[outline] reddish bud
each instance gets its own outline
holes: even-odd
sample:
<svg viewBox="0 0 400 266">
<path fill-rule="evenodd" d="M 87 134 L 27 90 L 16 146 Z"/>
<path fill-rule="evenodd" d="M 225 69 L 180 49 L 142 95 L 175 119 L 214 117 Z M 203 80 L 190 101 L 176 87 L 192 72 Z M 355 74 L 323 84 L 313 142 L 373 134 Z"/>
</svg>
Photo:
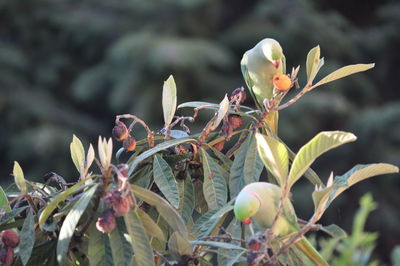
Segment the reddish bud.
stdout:
<svg viewBox="0 0 400 266">
<path fill-rule="evenodd" d="M 248 218 L 242 221 L 242 223 L 246 225 L 252 224 L 251 223 L 251 218 Z"/>
<path fill-rule="evenodd" d="M 231 99 L 236 96 L 238 97 L 242 97 L 239 99 L 241 99 L 240 103 L 243 103 L 246 99 L 247 98 L 245 90 L 242 86 L 241 88 L 238 88 L 234 90 L 231 94 Z"/>
<path fill-rule="evenodd" d="M 128 213 L 130 209 L 130 201 L 128 197 L 122 197 L 121 193 L 119 191 L 115 191 L 111 194 L 113 194 L 112 203 L 112 207 L 114 211 L 115 216 L 118 217 L 122 216 Z"/>
<path fill-rule="evenodd" d="M 136 146 L 136 141 L 133 137 L 129 135 L 124 141 L 123 144 L 124 149 L 128 151 L 132 151 L 135 150 Z"/>
<path fill-rule="evenodd" d="M 100 232 L 105 233 L 109 233 L 113 231 L 115 229 L 116 225 L 115 217 L 111 210 L 106 210 L 98 219 L 96 223 L 96 227 Z"/>
<path fill-rule="evenodd" d="M 223 149 L 225 142 L 225 140 L 221 140 L 221 141 L 213 145 L 213 147 L 219 151 L 221 151 Z"/>
<path fill-rule="evenodd" d="M 126 126 L 123 122 L 119 121 L 117 121 L 116 124 L 112 130 L 112 134 L 116 141 L 121 141 L 125 140 L 128 136 L 128 130 Z"/>
<path fill-rule="evenodd" d="M 262 245 L 261 244 L 260 242 L 254 239 L 251 239 L 249 243 L 249 248 L 253 250 L 260 250 Z"/>
<path fill-rule="evenodd" d="M 12 230 L 3 230 L 5 231 L 1 232 L 1 242 L 7 247 L 14 248 L 18 246 L 19 242 L 19 236 Z"/>
<path fill-rule="evenodd" d="M 14 253 L 13 248 L 8 247 L 7 249 L 1 249 L 0 252 L 0 262 L 4 265 L 11 265 L 13 261 Z"/>
<path fill-rule="evenodd" d="M 230 124 L 233 130 L 237 129 L 241 127 L 242 127 L 243 123 L 243 120 L 241 116 L 240 115 L 230 114 L 228 117 L 229 124 Z"/>
</svg>

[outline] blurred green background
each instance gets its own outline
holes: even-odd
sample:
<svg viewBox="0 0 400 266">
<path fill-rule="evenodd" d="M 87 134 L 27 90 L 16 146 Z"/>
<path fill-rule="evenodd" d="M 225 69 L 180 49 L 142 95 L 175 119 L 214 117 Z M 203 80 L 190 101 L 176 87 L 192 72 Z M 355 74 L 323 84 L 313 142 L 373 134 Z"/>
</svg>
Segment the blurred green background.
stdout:
<svg viewBox="0 0 400 266">
<path fill-rule="evenodd" d="M 225 93 L 244 84 L 239 65 L 242 54 L 263 38 L 270 37 L 278 39 L 285 51 L 288 67 L 302 65 L 300 77 L 304 81 L 304 64 L 308 50 L 319 44 L 326 63 L 319 77 L 345 64 L 376 62 L 374 69 L 319 88 L 302 99 L 294 106 L 281 112 L 280 134 L 296 150 L 320 130 L 348 130 L 359 136 L 357 141 L 324 156 L 312 166 L 326 179 L 332 169 L 337 174 L 342 174 L 357 163 L 387 162 L 399 165 L 400 157 L 400 51 L 400 1 L 333 0 L 329 1 L 303 0 L 240 1 L 236 0 L 41 0 L 0 0 L 0 165 L 1 183 L 6 184 L 12 181 L 11 173 L 13 160 L 19 160 L 29 180 L 40 180 L 45 173 L 53 170 L 72 181 L 77 176 L 69 155 L 69 146 L 73 132 L 85 142 L 97 143 L 97 135 L 110 136 L 115 114 L 128 113 L 135 114 L 149 122 L 156 130 L 162 128 L 161 99 L 162 83 L 170 74 L 174 75 L 178 88 L 178 102 L 197 100 L 219 102 Z M 351 231 L 351 221 L 361 195 L 370 190 L 379 206 L 369 218 L 366 229 L 379 232 L 379 240 L 374 256 L 388 262 L 391 248 L 400 242 L 400 213 L 397 205 L 400 200 L 400 180 L 398 174 L 369 180 L 353 188 L 331 207 L 324 219 L 324 223 L 336 223 Z M 306 218 L 313 212 L 309 193 L 313 188 L 305 182 L 295 187 L 294 198 L 301 217 Z M 246 105 L 253 105 L 249 99 Z"/>
</svg>

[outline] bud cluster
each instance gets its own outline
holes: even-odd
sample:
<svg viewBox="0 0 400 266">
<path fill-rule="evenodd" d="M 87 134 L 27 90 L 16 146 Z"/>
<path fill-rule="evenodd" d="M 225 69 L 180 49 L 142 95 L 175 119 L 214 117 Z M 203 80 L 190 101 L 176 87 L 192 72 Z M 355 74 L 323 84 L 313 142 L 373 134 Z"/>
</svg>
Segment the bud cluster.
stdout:
<svg viewBox="0 0 400 266">
<path fill-rule="evenodd" d="M 112 134 L 115 140 L 119 142 L 123 141 L 123 146 L 126 151 L 131 151 L 135 150 L 136 146 L 136 141 L 134 137 L 129 134 L 129 130 L 128 129 L 124 123 L 120 121 L 116 121 L 116 123 L 113 129 L 112 130 Z"/>
<path fill-rule="evenodd" d="M 2 247 L 0 250 L 0 262 L 4 265 L 11 265 L 13 261 L 14 255 L 14 250 L 18 245 L 20 240 L 18 235 L 17 234 L 17 233 L 12 230 L 5 230 L 0 233 L 0 240 Z"/>
</svg>

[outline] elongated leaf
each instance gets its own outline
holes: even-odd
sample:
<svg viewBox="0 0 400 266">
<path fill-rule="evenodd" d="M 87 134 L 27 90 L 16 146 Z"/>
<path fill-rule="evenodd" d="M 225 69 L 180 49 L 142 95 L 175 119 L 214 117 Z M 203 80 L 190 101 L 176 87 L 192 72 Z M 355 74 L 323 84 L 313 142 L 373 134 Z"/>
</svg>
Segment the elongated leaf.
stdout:
<svg viewBox="0 0 400 266">
<path fill-rule="evenodd" d="M 174 176 L 172 170 L 168 164 L 160 155 L 156 154 L 153 161 L 153 174 L 155 183 L 166 198 L 175 208 L 179 208 L 179 197 L 178 186 Z"/>
<path fill-rule="evenodd" d="M 83 194 L 69 212 L 64 221 L 61 228 L 58 239 L 57 248 L 57 260 L 60 265 L 64 265 L 64 263 L 67 253 L 70 242 L 80 218 L 86 209 L 91 199 L 97 190 L 98 184 L 95 184 L 89 189 L 83 193 Z"/>
<path fill-rule="evenodd" d="M 289 158 L 287 150 L 284 144 L 272 137 L 263 135 L 259 133 L 256 133 L 257 147 L 260 156 L 264 164 L 269 171 L 274 175 L 277 180 L 281 185 L 286 183 L 287 178 Z"/>
<path fill-rule="evenodd" d="M 127 240 L 124 235 L 125 229 L 125 224 L 121 218 L 116 218 L 116 228 L 109 234 L 110 246 L 111 247 L 113 260 L 115 265 L 122 266 L 130 266 L 132 259 L 133 255 L 133 251 L 131 245 Z"/>
<path fill-rule="evenodd" d="M 310 166 L 314 161 L 314 160 L 327 151 L 334 148 L 346 143 L 351 142 L 356 140 L 356 136 L 351 133 L 340 131 L 328 131 L 324 132 L 321 132 L 300 149 L 295 158 L 293 162 L 289 173 L 288 182 L 290 188 L 304 173 Z"/>
<path fill-rule="evenodd" d="M 322 79 L 317 83 L 312 87 L 314 88 L 333 81 L 356 73 L 365 71 L 370 69 L 374 67 L 376 65 L 373 63 L 369 64 L 359 64 L 349 65 L 341 68 L 331 73 Z"/>
<path fill-rule="evenodd" d="M 148 214 L 139 208 L 137 209 L 137 213 L 139 216 L 145 229 L 149 236 L 157 238 L 161 241 L 165 242 L 166 240 L 163 232 L 161 229 Z"/>
<path fill-rule="evenodd" d="M 214 147 L 207 144 L 207 147 L 211 149 L 214 154 L 222 164 L 220 165 L 225 169 L 223 170 L 229 171 L 232 165 L 232 162 L 226 155 L 219 151 Z"/>
<path fill-rule="evenodd" d="M 212 103 L 208 102 L 196 101 L 191 101 L 193 102 L 188 102 L 180 104 L 177 108 L 190 108 L 207 107 L 208 109 L 217 110 L 218 110 L 220 106 L 219 104 Z M 241 105 L 241 109 L 245 109 L 251 111 L 255 111 L 254 109 L 247 106 Z M 235 105 L 234 105 L 229 106 L 234 109 Z"/>
<path fill-rule="evenodd" d="M 3 212 L 10 212 L 11 210 L 9 203 L 8 198 L 4 191 L 2 187 L 0 185 L 0 211 Z"/>
<path fill-rule="evenodd" d="M 25 219 L 25 220 L 19 235 L 20 239 L 19 248 L 19 255 L 24 266 L 25 265 L 26 265 L 30 258 L 35 241 L 35 224 L 34 217 L 31 209 Z"/>
<path fill-rule="evenodd" d="M 218 127 L 218 126 L 227 113 L 229 109 L 229 100 L 226 94 L 224 98 L 221 102 L 219 106 L 217 118 L 214 123 L 212 129 L 213 130 Z"/>
<path fill-rule="evenodd" d="M 190 242 L 184 238 L 177 232 L 173 232 L 168 242 L 168 246 L 169 250 L 174 257 L 175 259 L 179 259 L 180 257 L 185 255 L 190 256 L 192 255 L 192 248 Z"/>
<path fill-rule="evenodd" d="M 322 216 L 323 212 L 327 209 L 333 200 L 343 192 L 353 185 L 365 179 L 375 176 L 384 174 L 395 173 L 399 173 L 399 168 L 390 164 L 378 163 L 379 164 L 356 165 L 350 170 L 342 176 L 336 176 L 333 181 L 331 185 L 319 191 L 313 192 L 313 198 L 315 206 L 315 213 L 319 213 L 319 216 Z"/>
<path fill-rule="evenodd" d="M 146 234 L 145 229 L 139 216 L 135 210 L 131 210 L 129 213 L 124 216 L 125 223 L 128 231 L 131 238 L 131 243 L 134 251 L 134 255 L 136 263 L 136 265 L 142 266 L 150 266 L 155 265 L 153 257 L 153 251 L 149 241 L 148 235 Z"/>
<path fill-rule="evenodd" d="M 178 231 L 184 238 L 188 237 L 188 233 L 185 224 L 179 214 L 166 200 L 155 193 L 151 191 L 135 185 L 132 185 L 132 191 L 135 195 L 143 200 L 149 204 L 156 207 L 158 212 L 166 221 L 171 227 L 174 231 Z"/>
<path fill-rule="evenodd" d="M 85 171 L 86 173 L 92 164 L 94 160 L 95 156 L 94 148 L 93 148 L 92 144 L 90 144 L 87 154 L 85 165 Z"/>
<path fill-rule="evenodd" d="M 217 224 L 221 222 L 228 212 L 232 210 L 233 209 L 232 202 L 234 201 L 232 201 L 225 206 L 217 210 L 211 210 L 206 213 L 199 218 L 194 225 L 192 229 L 193 232 L 196 233 L 197 238 L 200 238 L 205 236 L 209 236 L 210 234 L 214 229 L 217 225 Z"/>
<path fill-rule="evenodd" d="M 179 210 L 178 210 L 181 216 L 185 223 L 186 225 L 192 216 L 195 205 L 195 199 L 194 188 L 191 179 L 190 175 L 186 171 L 186 178 L 182 181 L 179 182 L 179 193 L 180 197 Z"/>
<path fill-rule="evenodd" d="M 309 52 L 307 56 L 306 64 L 307 76 L 307 80 L 308 82 L 312 82 L 317 74 L 320 61 L 320 48 L 318 44 L 316 47 L 312 48 Z"/>
<path fill-rule="evenodd" d="M 23 194 L 26 194 L 27 192 L 27 188 L 26 183 L 22 169 L 17 161 L 14 161 L 14 165 L 13 172 L 15 182 L 19 189 Z"/>
<path fill-rule="evenodd" d="M 217 163 L 213 160 L 203 148 L 201 151 L 204 175 L 203 192 L 208 205 L 209 209 L 216 209 L 221 207 L 225 205 L 227 201 L 227 187 L 226 182 L 219 168 Z"/>
<path fill-rule="evenodd" d="M 84 148 L 81 141 L 80 142 L 79 138 L 74 135 L 73 134 L 73 139 L 70 145 L 70 149 L 71 155 L 72 160 L 78 172 L 82 174 L 84 165 L 85 163 L 85 153 Z"/>
<path fill-rule="evenodd" d="M 258 182 L 261 174 L 264 167 L 264 165 L 261 159 L 257 148 L 257 144 L 256 140 L 254 136 L 250 136 L 249 144 L 244 162 L 243 171 L 243 176 L 245 185 L 255 182 Z"/>
<path fill-rule="evenodd" d="M 47 219 L 57 207 L 60 202 L 65 200 L 66 199 L 72 194 L 76 193 L 79 189 L 82 189 L 84 182 L 85 184 L 86 179 L 83 179 L 65 191 L 64 191 L 56 196 L 45 208 L 42 212 L 39 218 L 39 226 L 43 231 L 43 226 Z"/>
<path fill-rule="evenodd" d="M 328 234 L 333 238 L 339 239 L 343 239 L 348 237 L 347 233 L 341 228 L 335 224 L 330 224 L 332 225 L 324 226 L 320 230 Z"/>
<path fill-rule="evenodd" d="M 6 212 L 6 213 L 0 216 L 0 225 L 3 225 L 11 221 L 13 221 L 15 216 L 16 216 L 28 208 L 30 206 L 23 206 L 25 207 L 21 207 L 11 210 L 10 212 Z"/>
<path fill-rule="evenodd" d="M 165 126 L 169 126 L 173 119 L 176 110 L 177 100 L 177 92 L 176 85 L 174 79 L 172 75 L 170 75 L 168 79 L 164 82 L 162 96 L 162 104 L 164 116 Z"/>
<path fill-rule="evenodd" d="M 176 145 L 187 142 L 194 142 L 197 140 L 190 138 L 183 138 L 179 139 L 175 139 L 167 141 L 164 142 L 144 152 L 135 158 L 129 166 L 129 170 L 128 173 L 130 177 L 131 175 L 140 162 L 141 162 L 145 159 L 161 151 L 169 148 Z"/>
<path fill-rule="evenodd" d="M 193 245 L 197 245 L 208 246 L 218 248 L 229 249 L 246 250 L 243 247 L 228 243 L 213 241 L 207 241 L 195 240 L 190 242 Z"/>
<path fill-rule="evenodd" d="M 219 251 L 217 259 L 218 263 L 218 265 L 231 265 L 236 262 L 238 261 L 241 256 L 243 251 L 235 249 L 230 249 L 220 248 Z M 241 239 L 242 237 L 241 223 L 240 221 L 236 219 L 232 219 L 232 220 L 229 224 L 226 229 L 226 232 L 232 236 L 234 238 Z M 237 241 L 232 241 L 231 243 L 234 244 L 239 245 L 242 243 Z"/>
<path fill-rule="evenodd" d="M 254 136 L 249 136 L 247 140 L 241 145 L 237 153 L 236 154 L 230 170 L 230 175 L 228 180 L 229 184 L 230 197 L 232 198 L 237 196 L 237 195 L 241 190 L 244 186 L 245 183 L 244 178 L 244 165 L 248 150 L 251 139 Z"/>
<path fill-rule="evenodd" d="M 112 266 L 114 265 L 111 248 L 109 239 L 107 234 L 104 234 L 97 230 L 94 222 L 92 224 L 89 230 L 88 256 L 89 260 L 90 266 Z"/>
<path fill-rule="evenodd" d="M 208 209 L 207 203 L 203 192 L 203 182 L 200 180 L 195 180 L 193 183 L 195 198 L 195 210 L 201 214 L 205 213 Z"/>
</svg>

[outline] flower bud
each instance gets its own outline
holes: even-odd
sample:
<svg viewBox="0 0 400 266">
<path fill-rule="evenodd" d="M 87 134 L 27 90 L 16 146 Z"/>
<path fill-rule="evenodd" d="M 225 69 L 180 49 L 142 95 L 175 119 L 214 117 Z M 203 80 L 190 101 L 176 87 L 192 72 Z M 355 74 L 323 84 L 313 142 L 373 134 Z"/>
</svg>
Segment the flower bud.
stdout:
<svg viewBox="0 0 400 266">
<path fill-rule="evenodd" d="M 1 249 L 0 252 L 0 261 L 2 264 L 3 265 L 11 265 L 13 261 L 14 253 L 13 248 L 8 247 L 7 249 Z"/>
<path fill-rule="evenodd" d="M 273 84 L 275 88 L 281 91 L 286 91 L 290 89 L 292 84 L 291 85 L 291 80 L 288 75 L 282 74 L 275 74 L 273 77 Z"/>
<path fill-rule="evenodd" d="M 124 141 L 123 144 L 124 149 L 128 151 L 132 151 L 135 150 L 136 146 L 136 141 L 133 137 L 129 135 Z"/>
<path fill-rule="evenodd" d="M 243 123 L 243 120 L 241 116 L 240 115 L 230 114 L 228 117 L 228 121 L 231 126 L 233 130 L 235 130 L 241 127 L 242 127 Z"/>
<path fill-rule="evenodd" d="M 18 246 L 19 242 L 19 237 L 14 231 L 9 229 L 10 230 L 5 230 L 1 232 L 1 241 L 6 247 L 15 248 Z"/>
<path fill-rule="evenodd" d="M 231 94 L 231 98 L 232 98 L 240 94 L 241 99 L 240 103 L 243 103 L 246 99 L 247 98 L 245 90 L 242 86 L 241 88 L 238 88 L 234 90 Z"/>
<path fill-rule="evenodd" d="M 112 211 L 111 210 L 107 210 L 103 212 L 103 213 L 98 219 L 96 223 L 96 227 L 100 232 L 105 233 L 109 233 L 113 231 L 115 229 L 116 225 L 115 217 Z"/>
<path fill-rule="evenodd" d="M 219 151 L 221 151 L 223 148 L 225 143 L 225 139 L 223 140 L 222 140 L 219 142 L 213 145 L 213 147 Z"/>
<path fill-rule="evenodd" d="M 128 130 L 126 126 L 123 122 L 119 121 L 117 121 L 116 124 L 112 130 L 112 134 L 116 141 L 121 141 L 125 140 L 128 136 Z"/>
</svg>

